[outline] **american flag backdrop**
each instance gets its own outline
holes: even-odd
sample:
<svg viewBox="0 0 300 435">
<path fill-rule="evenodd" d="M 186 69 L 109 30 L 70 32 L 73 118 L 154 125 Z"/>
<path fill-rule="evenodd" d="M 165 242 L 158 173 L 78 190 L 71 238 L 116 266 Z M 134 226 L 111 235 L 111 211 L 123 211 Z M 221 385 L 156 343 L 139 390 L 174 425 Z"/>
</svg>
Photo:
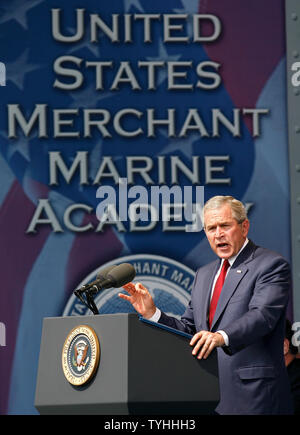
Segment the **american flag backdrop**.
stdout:
<svg viewBox="0 0 300 435">
<path fill-rule="evenodd" d="M 96 188 L 93 182 L 102 158 L 111 155 L 121 174 L 125 174 L 125 156 L 147 156 L 155 161 L 160 156 L 179 156 L 186 165 L 191 165 L 192 156 L 199 156 L 201 182 L 204 182 L 204 156 L 230 155 L 230 161 L 223 176 L 231 177 L 231 184 L 205 184 L 205 199 L 216 194 L 230 194 L 247 203 L 254 203 L 249 213 L 251 224 L 250 236 L 256 243 L 278 251 L 289 259 L 290 255 L 289 226 L 289 187 L 286 124 L 284 6 L 284 0 L 219 1 L 215 0 L 152 0 L 113 0 L 109 2 L 70 0 L 66 1 L 42 0 L 0 0 L 0 61 L 6 65 L 6 86 L 0 86 L 0 261 L 1 267 L 0 320 L 6 327 L 6 346 L 0 346 L 0 414 L 35 414 L 34 399 L 42 322 L 44 317 L 60 316 L 73 290 L 95 268 L 122 255 L 150 253 L 170 257 L 194 269 L 214 259 L 203 233 L 163 232 L 159 225 L 151 232 L 121 232 L 113 225 L 107 225 L 102 233 L 94 231 L 98 223 L 95 213 L 81 212 L 76 215 L 77 226 L 91 223 L 92 229 L 84 232 L 72 231 L 64 226 L 63 216 L 67 207 L 79 203 L 97 208 Z M 164 128 L 158 131 L 155 138 L 144 136 L 132 138 L 121 137 L 113 132 L 111 139 L 95 134 L 91 137 L 54 138 L 52 109 L 89 109 L 104 108 L 113 113 L 128 107 L 144 112 L 153 107 L 162 118 L 168 108 L 175 108 L 180 126 L 188 108 L 198 108 L 211 133 L 210 115 L 212 108 L 219 108 L 229 115 L 236 108 L 267 108 L 270 112 L 261 120 L 261 134 L 255 137 L 250 117 L 243 117 L 240 136 L 234 137 L 224 127 L 218 137 L 200 137 L 199 133 L 189 134 L 185 137 L 170 137 Z M 222 22 L 221 36 L 213 43 L 164 43 L 161 21 L 154 22 L 152 43 L 144 43 L 141 22 L 135 22 L 132 31 L 132 43 L 111 43 L 106 36 L 99 36 L 97 43 L 91 41 L 89 14 L 99 14 L 109 24 L 113 14 L 213 14 Z M 126 83 L 116 90 L 108 89 L 120 61 L 130 61 L 133 66 L 139 61 L 192 61 L 194 65 L 208 59 L 220 64 L 221 85 L 214 90 L 196 89 L 177 92 L 168 90 L 166 69 L 160 68 L 157 74 L 157 88 L 151 91 L 146 88 L 145 73 L 141 79 L 141 90 L 134 90 Z M 67 165 L 71 165 L 78 151 L 86 151 L 88 156 L 88 185 L 80 184 L 78 175 L 69 184 L 60 177 L 58 185 L 49 184 L 49 153 L 59 151 Z M 28 120 L 36 104 L 47 105 L 47 137 L 40 137 L 35 127 L 26 136 L 19 127 L 15 138 L 8 137 L 8 107 L 16 104 Z M 54 87 L 55 79 L 54 62 L 61 56 L 71 56 L 82 59 L 81 65 L 84 81 L 78 89 L 66 91 Z M 62 33 L 73 36 L 76 32 L 76 9 L 85 9 L 83 38 L 73 43 L 56 42 L 52 34 L 51 10 L 61 8 Z M 63 229 L 58 233 L 48 224 L 38 225 L 34 234 L 27 231 L 40 199 L 48 199 Z M 96 89 L 95 76 L 91 68 L 84 68 L 85 61 L 114 61 L 114 66 L 107 69 L 103 89 Z M 185 20 L 185 34 L 192 40 L 192 25 L 190 20 Z M 83 130 L 80 121 L 76 119 L 73 129 Z M 144 180 L 137 178 L 136 183 L 143 184 Z M 129 129 L 138 128 L 129 122 Z M 138 78 L 143 74 L 135 68 Z M 140 125 L 145 129 L 144 118 Z M 184 177 L 179 183 L 186 184 Z"/>
</svg>

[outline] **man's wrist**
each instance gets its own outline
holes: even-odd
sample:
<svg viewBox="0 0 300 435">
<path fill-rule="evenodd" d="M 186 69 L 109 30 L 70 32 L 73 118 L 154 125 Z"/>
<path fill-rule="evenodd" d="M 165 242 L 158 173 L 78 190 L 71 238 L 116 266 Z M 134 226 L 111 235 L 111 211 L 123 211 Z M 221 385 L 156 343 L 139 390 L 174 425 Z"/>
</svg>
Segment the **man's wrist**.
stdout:
<svg viewBox="0 0 300 435">
<path fill-rule="evenodd" d="M 223 337 L 224 341 L 224 345 L 228 347 L 229 345 L 229 340 L 228 336 L 225 331 L 221 330 L 215 331 L 218 333 Z"/>
<path fill-rule="evenodd" d="M 150 317 L 151 318 L 146 319 L 154 322 L 158 322 L 160 318 L 161 314 L 161 311 L 156 307 L 155 313 Z"/>
</svg>

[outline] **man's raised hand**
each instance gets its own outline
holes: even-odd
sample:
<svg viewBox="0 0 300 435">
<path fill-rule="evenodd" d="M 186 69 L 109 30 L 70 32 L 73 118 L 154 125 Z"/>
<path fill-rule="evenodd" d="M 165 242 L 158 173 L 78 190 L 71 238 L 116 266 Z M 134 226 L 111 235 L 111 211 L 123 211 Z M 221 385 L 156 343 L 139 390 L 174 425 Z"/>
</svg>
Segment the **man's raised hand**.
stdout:
<svg viewBox="0 0 300 435">
<path fill-rule="evenodd" d="M 153 300 L 151 295 L 146 287 L 139 283 L 134 284 L 131 282 L 123 286 L 124 290 L 129 294 L 127 295 L 123 293 L 119 293 L 119 297 L 130 302 L 136 311 L 144 317 L 144 318 L 149 319 L 153 316 L 156 310 L 156 307 Z"/>
</svg>

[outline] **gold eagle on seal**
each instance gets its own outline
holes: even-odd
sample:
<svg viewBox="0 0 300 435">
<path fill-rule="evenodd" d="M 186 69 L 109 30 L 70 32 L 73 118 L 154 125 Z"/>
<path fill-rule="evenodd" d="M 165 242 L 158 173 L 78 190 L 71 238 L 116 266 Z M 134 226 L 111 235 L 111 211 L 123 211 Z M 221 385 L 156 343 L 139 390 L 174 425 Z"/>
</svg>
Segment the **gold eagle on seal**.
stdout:
<svg viewBox="0 0 300 435">
<path fill-rule="evenodd" d="M 74 356 L 73 365 L 76 366 L 78 371 L 81 371 L 85 367 L 89 360 L 89 357 L 87 357 L 88 345 L 84 340 L 80 340 L 75 344 L 74 349 Z"/>
</svg>

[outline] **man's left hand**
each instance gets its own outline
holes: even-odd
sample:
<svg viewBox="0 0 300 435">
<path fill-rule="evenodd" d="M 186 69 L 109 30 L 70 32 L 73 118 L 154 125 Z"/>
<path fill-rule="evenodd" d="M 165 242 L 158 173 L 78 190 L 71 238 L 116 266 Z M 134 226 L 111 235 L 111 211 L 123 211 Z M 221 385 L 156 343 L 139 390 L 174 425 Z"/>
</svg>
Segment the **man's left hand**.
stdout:
<svg viewBox="0 0 300 435">
<path fill-rule="evenodd" d="M 215 333 L 208 331 L 203 330 L 195 334 L 190 341 L 190 345 L 194 347 L 192 354 L 196 356 L 198 353 L 198 359 L 206 359 L 215 347 L 223 346 L 225 343 L 223 336 L 217 332 Z"/>
</svg>

